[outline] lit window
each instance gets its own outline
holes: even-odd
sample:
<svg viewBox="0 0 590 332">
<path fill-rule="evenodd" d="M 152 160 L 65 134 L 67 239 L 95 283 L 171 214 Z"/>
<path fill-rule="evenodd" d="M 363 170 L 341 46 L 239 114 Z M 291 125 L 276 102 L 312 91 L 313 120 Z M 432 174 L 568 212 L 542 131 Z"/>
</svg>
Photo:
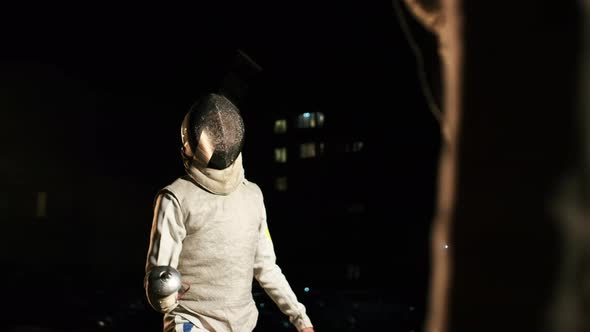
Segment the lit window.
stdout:
<svg viewBox="0 0 590 332">
<path fill-rule="evenodd" d="M 358 152 L 362 150 L 364 146 L 364 143 L 361 141 L 354 141 L 356 142 L 348 143 L 345 146 L 345 152 Z"/>
<path fill-rule="evenodd" d="M 352 143 L 352 151 L 355 152 L 361 151 L 364 145 L 362 141 L 357 141 Z"/>
<path fill-rule="evenodd" d="M 308 158 L 312 158 L 316 157 L 321 156 L 324 154 L 325 146 L 324 142 L 317 143 L 313 142 L 307 142 L 309 143 L 304 143 L 300 145 L 300 158 L 304 159 Z"/>
<path fill-rule="evenodd" d="M 38 192 L 37 195 L 36 216 L 38 218 L 43 218 L 47 216 L 47 192 Z"/>
<path fill-rule="evenodd" d="M 287 130 L 287 120 L 285 119 L 277 119 L 279 120 L 275 120 L 274 127 L 274 133 L 278 134 L 281 133 L 285 133 Z"/>
<path fill-rule="evenodd" d="M 278 192 L 279 191 L 283 192 L 287 190 L 287 177 L 281 176 L 283 177 L 277 177 L 275 180 L 275 188 Z"/>
<path fill-rule="evenodd" d="M 324 114 L 322 112 L 318 112 L 314 114 L 316 114 L 316 118 L 318 127 L 322 127 L 324 123 Z"/>
<path fill-rule="evenodd" d="M 316 157 L 316 144 L 313 142 L 309 143 L 304 143 L 300 145 L 300 157 L 303 159 Z"/>
<path fill-rule="evenodd" d="M 286 147 L 282 147 L 280 148 L 275 148 L 274 151 L 275 162 L 282 163 L 286 163 L 287 159 L 287 151 Z"/>
<path fill-rule="evenodd" d="M 309 128 L 322 127 L 324 123 L 324 114 L 321 112 L 306 112 L 299 115 L 298 114 L 297 120 L 297 124 L 298 128 Z"/>
</svg>

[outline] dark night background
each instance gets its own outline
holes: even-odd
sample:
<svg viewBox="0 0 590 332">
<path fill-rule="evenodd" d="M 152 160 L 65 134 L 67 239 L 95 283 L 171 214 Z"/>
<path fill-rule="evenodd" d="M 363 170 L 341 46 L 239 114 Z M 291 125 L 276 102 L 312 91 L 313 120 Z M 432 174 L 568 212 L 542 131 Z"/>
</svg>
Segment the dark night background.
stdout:
<svg viewBox="0 0 590 332">
<path fill-rule="evenodd" d="M 299 1 L 196 5 L 149 3 L 106 5 L 100 3 L 31 5 L 3 9 L 0 95 L 2 150 L 0 167 L 2 240 L 0 246 L 4 292 L 2 323 L 10 331 L 161 331 L 161 316 L 146 305 L 142 283 L 152 216 L 152 202 L 157 190 L 184 174 L 179 153 L 181 119 L 200 93 L 223 90 L 241 107 L 247 128 L 243 159 L 247 178 L 259 184 L 263 190 L 279 264 L 307 309 L 317 331 L 420 331 L 424 314 L 429 270 L 429 227 L 433 209 L 440 130 L 424 99 L 416 70 L 416 59 L 403 34 L 390 1 Z M 422 51 L 431 85 L 438 91 L 438 68 L 435 39 L 405 12 L 409 25 Z M 258 331 L 294 330 L 260 289 L 253 288 L 261 312 Z M 323 128 L 296 128 L 296 116 L 306 112 L 322 112 L 326 118 Z M 316 158 L 299 159 L 298 144 L 321 141 L 324 150 Z M 280 145 L 288 148 L 288 163 L 274 163 L 274 149 Z M 287 134 L 274 134 L 273 128 L 276 119 L 288 119 Z M 261 71 L 239 61 L 239 49 L 257 63 Z M 276 191 L 275 178 L 287 177 L 287 191 Z"/>
</svg>

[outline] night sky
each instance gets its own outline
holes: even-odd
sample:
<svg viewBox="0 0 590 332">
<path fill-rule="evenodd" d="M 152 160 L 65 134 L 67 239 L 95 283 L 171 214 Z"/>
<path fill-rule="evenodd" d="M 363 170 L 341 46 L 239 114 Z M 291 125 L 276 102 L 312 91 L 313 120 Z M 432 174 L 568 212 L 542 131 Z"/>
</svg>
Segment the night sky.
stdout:
<svg viewBox="0 0 590 332">
<path fill-rule="evenodd" d="M 379 288 L 403 289 L 416 304 L 424 302 L 428 257 L 428 229 L 433 206 L 439 138 L 438 125 L 428 109 L 417 79 L 415 58 L 398 24 L 390 1 L 300 1 L 287 3 L 258 1 L 254 2 L 202 4 L 122 4 L 34 5 L 2 10 L 1 86 L 3 151 L 1 171 L 5 187 L 3 209 L 4 234 L 16 234 L 1 246 L 3 263 L 18 266 L 19 274 L 35 280 L 66 278 L 61 282 L 87 288 L 141 286 L 154 194 L 183 173 L 179 152 L 179 129 L 182 118 L 199 93 L 220 89 L 239 49 L 246 53 L 263 69 L 251 82 L 252 101 L 244 110 L 247 132 L 244 160 L 247 177 L 269 191 L 267 203 L 272 203 L 267 170 L 260 160 L 267 156 L 260 147 L 269 145 L 265 134 L 275 106 L 314 107 L 340 120 L 344 134 L 361 135 L 367 149 L 361 161 L 336 171 L 342 178 L 321 191 L 335 194 L 350 187 L 347 183 L 360 183 L 351 188 L 367 201 L 367 210 L 354 242 L 350 231 L 339 241 L 338 221 L 302 225 L 275 223 L 278 261 L 294 283 L 309 282 L 328 287 L 334 272 L 313 269 L 347 262 L 349 254 L 368 269 L 368 282 Z M 423 51 L 430 83 L 438 91 L 438 67 L 434 37 L 406 15 L 415 37 Z M 50 225 L 27 219 L 34 207 L 34 192 L 45 191 L 64 208 L 48 213 Z M 33 285 L 29 294 L 44 294 L 45 288 Z M 394 271 L 392 276 L 384 274 L 384 266 Z M 258 110 L 251 105 L 266 105 Z"/>
</svg>

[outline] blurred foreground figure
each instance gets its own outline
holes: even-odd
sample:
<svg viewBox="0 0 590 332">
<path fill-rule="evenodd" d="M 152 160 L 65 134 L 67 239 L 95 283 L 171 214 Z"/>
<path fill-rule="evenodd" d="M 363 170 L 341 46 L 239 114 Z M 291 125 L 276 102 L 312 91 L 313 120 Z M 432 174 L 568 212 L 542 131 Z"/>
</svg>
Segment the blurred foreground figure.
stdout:
<svg viewBox="0 0 590 332">
<path fill-rule="evenodd" d="M 590 331 L 590 41 L 588 1 L 518 1 L 507 3 L 459 0 L 403 0 L 406 6 L 423 25 L 437 36 L 443 76 L 443 115 L 441 126 L 444 140 L 440 158 L 437 209 L 432 229 L 432 272 L 429 306 L 425 328 L 426 332 L 520 331 L 575 332 Z"/>
<path fill-rule="evenodd" d="M 225 97 L 211 93 L 196 102 L 185 117 L 181 127 L 182 145 L 181 152 L 187 174 L 161 190 L 156 198 L 154 216 L 146 267 L 146 294 L 152 307 L 164 314 L 164 331 L 250 332 L 256 327 L 258 311 L 252 296 L 252 282 L 255 278 L 299 332 L 313 332 L 313 328 L 304 306 L 298 300 L 277 263 L 267 223 L 262 193 L 258 186 L 245 178 L 241 155 L 244 138 L 244 125 L 238 109 Z"/>
</svg>

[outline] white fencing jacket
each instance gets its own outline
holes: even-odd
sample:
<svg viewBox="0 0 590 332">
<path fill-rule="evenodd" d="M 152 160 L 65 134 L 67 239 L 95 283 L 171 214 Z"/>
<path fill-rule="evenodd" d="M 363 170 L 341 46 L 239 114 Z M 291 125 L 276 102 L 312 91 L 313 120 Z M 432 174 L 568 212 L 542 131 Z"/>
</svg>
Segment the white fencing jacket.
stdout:
<svg viewBox="0 0 590 332">
<path fill-rule="evenodd" d="M 175 331 L 175 316 L 179 316 L 205 331 L 252 331 L 257 323 L 258 311 L 252 297 L 252 283 L 255 278 L 270 297 L 298 330 L 312 326 L 304 305 L 300 303 L 278 265 L 267 224 L 262 192 L 257 185 L 245 179 L 240 155 L 233 165 L 224 170 L 196 169 L 193 165 L 188 172 L 189 176 L 179 178 L 159 192 L 156 199 L 145 272 L 156 266 L 168 265 L 178 269 L 184 282 L 190 284 L 190 288 L 181 299 L 179 306 L 165 315 L 165 331 Z"/>
</svg>

